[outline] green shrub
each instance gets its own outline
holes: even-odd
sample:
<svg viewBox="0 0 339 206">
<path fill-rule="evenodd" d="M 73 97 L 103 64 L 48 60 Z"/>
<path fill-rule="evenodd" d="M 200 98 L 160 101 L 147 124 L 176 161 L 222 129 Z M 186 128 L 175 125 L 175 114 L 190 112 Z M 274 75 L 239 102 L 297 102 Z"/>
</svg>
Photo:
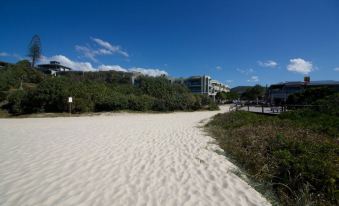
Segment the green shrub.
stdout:
<svg viewBox="0 0 339 206">
<path fill-rule="evenodd" d="M 161 111 L 165 112 L 170 110 L 169 109 L 167 105 L 166 106 L 166 101 L 161 99 L 155 99 L 154 102 L 152 109 L 152 110 L 157 111 Z"/>
<path fill-rule="evenodd" d="M 11 97 L 10 113 L 53 112 L 67 112 L 69 108 L 67 100 L 69 96 L 73 97 L 73 111 L 78 112 L 109 111 L 129 109 L 129 110 L 144 111 L 152 110 L 161 111 L 189 110 L 208 109 L 214 110 L 218 107 L 213 103 L 209 97 L 201 95 L 194 95 L 183 85 L 176 83 L 173 84 L 163 77 L 140 77 L 136 85 L 131 85 L 130 79 L 132 74 L 112 71 L 104 72 L 67 72 L 59 73 L 57 77 L 51 77 L 31 68 L 29 62 L 25 61 L 21 61 L 14 65 L 9 65 L 0 70 L 0 101 L 6 100 L 11 90 L 23 89 L 26 93 L 20 101 L 21 96 Z"/>
<path fill-rule="evenodd" d="M 304 92 L 300 93 L 293 94 L 288 96 L 287 102 L 288 104 L 297 105 L 305 105 L 314 104 L 317 100 L 322 99 L 335 93 L 335 90 L 331 88 L 325 87 L 317 87 L 315 88 L 307 88 Z"/>
<path fill-rule="evenodd" d="M 313 130 L 314 131 L 324 133 L 334 138 L 334 139 L 338 138 L 339 132 L 339 116 L 336 116 L 335 109 L 333 109 L 333 114 L 335 115 L 330 115 L 330 113 L 324 112 L 319 112 L 312 109 L 302 109 L 304 110 L 299 110 L 287 112 L 280 114 L 279 117 L 281 119 L 287 119 L 293 122 L 301 127 Z M 332 110 L 332 109 L 329 108 L 329 110 Z"/>
<path fill-rule="evenodd" d="M 210 104 L 209 102 L 208 109 L 212 111 L 217 110 L 219 110 L 219 108 L 217 104 L 215 102 L 211 102 Z"/>
<path fill-rule="evenodd" d="M 79 113 L 87 112 L 91 112 L 94 111 L 94 103 L 91 101 L 87 99 L 81 98 L 77 98 L 77 97 L 73 99 L 72 108 L 72 112 Z"/>
<path fill-rule="evenodd" d="M 8 92 L 6 91 L 0 91 L 0 102 L 1 102 L 7 99 Z"/>
<path fill-rule="evenodd" d="M 8 111 L 13 114 L 20 114 L 24 112 L 24 105 L 23 107 L 24 101 L 28 101 L 26 100 L 27 96 L 27 93 L 23 90 L 17 90 L 12 92 L 11 92 L 8 97 L 8 103 L 7 108 L 8 106 Z"/>
<path fill-rule="evenodd" d="M 8 65 L 1 69 L 0 72 L 0 91 L 6 91 L 10 89 L 18 89 L 21 85 L 21 83 L 35 83 L 35 84 L 39 83 L 44 79 L 44 75 L 40 72 L 34 69 L 30 68 L 29 62 L 27 60 L 23 60 L 14 65 Z"/>
<path fill-rule="evenodd" d="M 34 92 L 31 94 L 30 99 L 34 111 L 55 112 L 62 112 L 67 111 L 68 105 L 67 100 L 70 95 L 68 86 L 72 83 L 67 80 L 68 79 L 60 78 L 50 78 L 52 79 L 47 79 L 40 83 Z"/>
<path fill-rule="evenodd" d="M 128 107 L 130 110 L 141 111 L 147 111 L 153 109 L 154 99 L 150 97 L 145 95 L 141 96 L 137 96 L 131 95 L 128 98 Z"/>
<path fill-rule="evenodd" d="M 330 115 L 333 115 L 339 117 L 339 93 L 335 93 L 335 94 L 328 96 L 322 99 L 318 99 L 314 104 L 316 105 L 320 105 L 319 107 L 315 107 L 316 111 Z"/>
<path fill-rule="evenodd" d="M 293 113 L 283 118 L 266 116 L 245 112 L 231 112 L 229 113 L 216 115 L 212 121 L 208 123 L 207 127 L 212 134 L 216 137 L 222 149 L 242 167 L 246 170 L 252 179 L 270 186 L 275 192 L 282 205 L 335 205 L 339 203 L 338 189 L 339 181 L 339 146 L 337 141 L 325 133 L 305 127 L 299 121 L 305 121 L 306 115 L 300 119 L 289 119 Z"/>
<path fill-rule="evenodd" d="M 99 100 L 97 101 L 95 101 L 95 110 L 98 111 L 114 111 L 119 110 L 128 109 L 128 97 L 119 93 L 113 92 L 110 93 Z"/>
</svg>

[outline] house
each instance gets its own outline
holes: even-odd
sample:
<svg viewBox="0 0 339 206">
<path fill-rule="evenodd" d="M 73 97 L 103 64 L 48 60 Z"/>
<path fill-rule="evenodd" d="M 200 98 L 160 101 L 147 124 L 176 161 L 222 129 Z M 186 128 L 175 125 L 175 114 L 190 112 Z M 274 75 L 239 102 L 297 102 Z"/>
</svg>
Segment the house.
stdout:
<svg viewBox="0 0 339 206">
<path fill-rule="evenodd" d="M 177 78 L 166 76 L 165 77 L 170 83 L 175 84 L 173 83 L 185 85 L 192 93 L 197 94 L 203 94 L 215 98 L 215 95 L 219 92 L 229 92 L 230 90 L 228 86 L 223 84 L 216 80 L 213 80 L 210 76 L 204 75 L 202 76 L 192 76 L 188 78 Z M 137 85 L 141 82 L 139 80 L 142 75 L 144 74 L 138 72 L 132 72 L 131 81 L 133 85 Z"/>
<path fill-rule="evenodd" d="M 67 72 L 72 70 L 71 68 L 61 65 L 60 62 L 54 61 L 50 61 L 50 64 L 42 64 L 38 65 L 37 69 L 47 74 L 50 74 L 56 76 L 57 73 L 62 72 Z"/>
<path fill-rule="evenodd" d="M 190 89 L 192 93 L 199 94 L 204 94 L 213 97 L 214 100 L 216 94 L 219 92 L 228 92 L 230 91 L 228 87 L 225 85 L 216 80 L 213 80 L 210 76 L 204 75 L 202 76 L 193 76 L 188 78 L 183 81 L 186 86 Z"/>
<path fill-rule="evenodd" d="M 7 62 L 6 62 L 0 61 L 0 69 L 5 67 L 6 66 L 11 64 Z"/>
<path fill-rule="evenodd" d="M 192 93 L 199 94 L 213 95 L 212 94 L 212 90 L 211 77 L 204 75 L 202 76 L 193 76 L 188 78 L 184 80 L 184 84 L 190 89 Z"/>
<path fill-rule="evenodd" d="M 230 90 L 228 86 L 219 82 L 220 81 L 215 80 L 211 80 L 212 88 L 212 93 L 215 94 L 221 92 L 230 92 Z"/>
<path fill-rule="evenodd" d="M 288 98 L 289 95 L 302 92 L 307 88 L 326 87 L 334 89 L 339 92 L 339 81 L 328 80 L 326 81 L 310 81 L 307 79 L 308 81 L 303 81 L 305 82 L 299 81 L 283 82 L 276 84 L 271 85 L 268 89 L 267 94 L 267 101 L 272 104 L 278 104 L 282 102 L 286 102 Z"/>
</svg>

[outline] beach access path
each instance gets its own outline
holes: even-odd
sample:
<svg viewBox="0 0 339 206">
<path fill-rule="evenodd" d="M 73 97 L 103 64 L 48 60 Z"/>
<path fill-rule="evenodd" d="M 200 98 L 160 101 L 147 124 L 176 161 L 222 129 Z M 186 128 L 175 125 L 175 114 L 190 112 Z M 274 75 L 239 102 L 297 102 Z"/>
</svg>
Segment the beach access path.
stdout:
<svg viewBox="0 0 339 206">
<path fill-rule="evenodd" d="M 205 111 L 150 114 L 136 113 L 110 113 L 92 116 L 43 118 L 0 119 L 0 205 L 23 206 L 58 205 L 62 206 L 75 205 L 112 205 L 116 206 L 139 205 L 207 206 L 222 205 L 269 205 L 268 201 L 234 173 L 236 167 L 222 155 L 215 150 L 221 150 L 204 131 L 201 127 L 209 118 L 218 113 L 228 111 L 228 106 L 223 106 L 220 111 Z"/>
</svg>

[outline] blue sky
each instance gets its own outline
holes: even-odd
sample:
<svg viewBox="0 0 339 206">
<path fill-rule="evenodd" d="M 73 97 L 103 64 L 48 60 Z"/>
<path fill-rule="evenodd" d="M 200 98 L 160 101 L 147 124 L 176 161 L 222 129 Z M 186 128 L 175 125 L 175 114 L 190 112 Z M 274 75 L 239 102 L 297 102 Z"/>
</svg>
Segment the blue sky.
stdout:
<svg viewBox="0 0 339 206">
<path fill-rule="evenodd" d="M 21 58 L 25 58 L 30 40 L 35 33 L 41 37 L 43 52 L 42 63 L 54 59 L 79 69 L 94 69 L 137 70 L 153 75 L 165 73 L 175 77 L 187 77 L 193 75 L 207 74 L 220 81 L 233 87 L 239 85 L 269 84 L 289 80 L 301 80 L 305 74 L 309 74 L 312 80 L 339 80 L 339 0 L 265 0 L 175 1 L 131 1 L 127 0 L 115 1 L 63 1 L 38 1 L 0 0 L 1 25 L 0 40 L 0 60 L 14 62 Z"/>
</svg>

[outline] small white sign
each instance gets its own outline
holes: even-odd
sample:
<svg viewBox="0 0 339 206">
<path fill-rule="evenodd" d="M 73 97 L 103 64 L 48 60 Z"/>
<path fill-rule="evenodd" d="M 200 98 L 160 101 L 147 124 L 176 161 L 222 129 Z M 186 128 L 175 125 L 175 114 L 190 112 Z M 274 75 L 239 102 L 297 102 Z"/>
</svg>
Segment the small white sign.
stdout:
<svg viewBox="0 0 339 206">
<path fill-rule="evenodd" d="M 72 103 L 72 97 L 69 97 L 68 100 L 69 103 Z"/>
</svg>

